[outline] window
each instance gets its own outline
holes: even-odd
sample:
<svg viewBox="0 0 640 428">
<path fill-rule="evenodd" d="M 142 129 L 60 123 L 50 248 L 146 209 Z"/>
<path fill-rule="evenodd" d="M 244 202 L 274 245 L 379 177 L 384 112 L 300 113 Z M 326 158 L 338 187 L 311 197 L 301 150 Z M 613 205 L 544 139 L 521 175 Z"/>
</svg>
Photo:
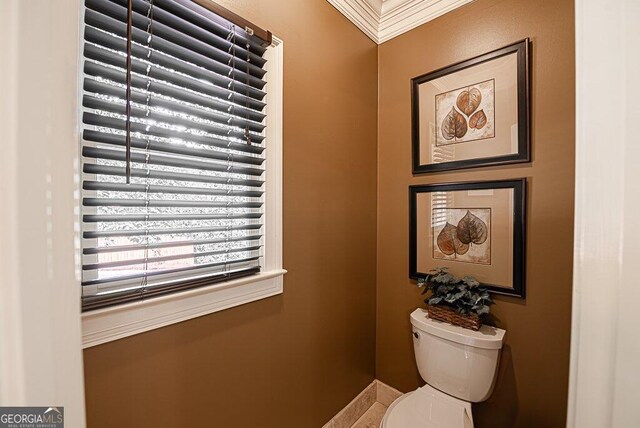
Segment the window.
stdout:
<svg viewBox="0 0 640 428">
<path fill-rule="evenodd" d="M 267 126 L 267 58 L 271 35 L 205 0 L 132 0 L 130 13 L 127 0 L 86 0 L 84 16 L 82 119 L 82 263 L 83 310 L 95 309 L 256 275 L 265 267 L 281 269 L 281 256 L 267 254 L 270 248 L 280 252 L 279 236 L 267 237 L 268 223 L 274 221 L 271 233 L 279 233 L 280 201 L 269 197 L 266 181 L 271 173 L 277 184 L 281 173 L 268 170 L 279 168 L 279 152 L 270 150 Z M 132 62 L 126 61 L 129 48 Z"/>
</svg>

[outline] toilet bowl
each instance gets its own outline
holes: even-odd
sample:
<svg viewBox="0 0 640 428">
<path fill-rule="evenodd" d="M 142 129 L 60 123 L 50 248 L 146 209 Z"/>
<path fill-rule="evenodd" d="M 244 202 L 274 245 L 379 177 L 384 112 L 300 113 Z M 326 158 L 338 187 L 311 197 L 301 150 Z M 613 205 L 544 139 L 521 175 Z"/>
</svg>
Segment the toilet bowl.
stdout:
<svg viewBox="0 0 640 428">
<path fill-rule="evenodd" d="M 411 315 L 412 332 L 416 362 L 421 376 L 427 384 L 398 398 L 389 406 L 381 424 L 381 428 L 469 428 L 473 426 L 471 403 L 484 401 L 491 395 L 495 381 L 500 352 L 503 342 L 505 330 L 483 325 L 478 332 L 430 319 L 426 310 L 417 309 Z"/>
<path fill-rule="evenodd" d="M 455 398 L 441 392 L 427 384 L 416 390 L 403 395 L 394 401 L 389 407 L 383 419 L 381 427 L 426 428 L 436 428 L 459 427 L 469 428 L 473 427 L 470 403 Z"/>
</svg>

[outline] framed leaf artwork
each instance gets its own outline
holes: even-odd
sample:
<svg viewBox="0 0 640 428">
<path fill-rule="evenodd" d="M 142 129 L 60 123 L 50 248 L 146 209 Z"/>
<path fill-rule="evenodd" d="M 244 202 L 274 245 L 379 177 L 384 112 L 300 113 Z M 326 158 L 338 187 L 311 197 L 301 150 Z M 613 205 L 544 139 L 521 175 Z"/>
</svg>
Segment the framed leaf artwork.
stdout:
<svg viewBox="0 0 640 428">
<path fill-rule="evenodd" d="M 413 170 L 414 174 L 530 161 L 529 100 L 529 38 L 485 54 L 423 75 L 412 79 L 412 130 Z"/>
<path fill-rule="evenodd" d="M 458 276 L 472 275 L 494 292 L 525 298 L 525 252 L 526 178 L 513 180 L 421 185 L 409 186 L 410 204 L 410 278 L 417 279 L 436 267 L 448 267 L 451 273 Z"/>
</svg>

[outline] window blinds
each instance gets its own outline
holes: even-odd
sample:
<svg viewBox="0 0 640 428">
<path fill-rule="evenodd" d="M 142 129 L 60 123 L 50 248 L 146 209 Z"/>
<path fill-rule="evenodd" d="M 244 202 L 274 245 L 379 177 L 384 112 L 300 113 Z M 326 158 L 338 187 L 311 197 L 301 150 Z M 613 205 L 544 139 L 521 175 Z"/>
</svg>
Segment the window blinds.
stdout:
<svg viewBox="0 0 640 428">
<path fill-rule="evenodd" d="M 82 260 L 83 310 L 93 309 L 259 272 L 261 256 L 263 221 L 265 73 L 263 56 L 268 42 L 190 0 L 132 0 L 129 14 L 129 0 L 85 0 L 84 22 L 82 120 Z M 127 71 L 127 30 L 131 34 L 130 80 Z M 129 138 L 127 142 L 127 99 L 129 95 Z"/>
</svg>

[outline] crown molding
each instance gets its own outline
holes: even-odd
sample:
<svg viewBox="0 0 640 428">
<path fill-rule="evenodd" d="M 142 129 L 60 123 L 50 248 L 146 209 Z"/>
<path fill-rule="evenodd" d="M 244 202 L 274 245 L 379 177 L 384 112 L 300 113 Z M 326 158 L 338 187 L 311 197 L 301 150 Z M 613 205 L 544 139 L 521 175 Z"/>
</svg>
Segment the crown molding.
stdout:
<svg viewBox="0 0 640 428">
<path fill-rule="evenodd" d="M 376 43 L 380 44 L 474 0 L 326 0 L 331 4 Z"/>
</svg>

